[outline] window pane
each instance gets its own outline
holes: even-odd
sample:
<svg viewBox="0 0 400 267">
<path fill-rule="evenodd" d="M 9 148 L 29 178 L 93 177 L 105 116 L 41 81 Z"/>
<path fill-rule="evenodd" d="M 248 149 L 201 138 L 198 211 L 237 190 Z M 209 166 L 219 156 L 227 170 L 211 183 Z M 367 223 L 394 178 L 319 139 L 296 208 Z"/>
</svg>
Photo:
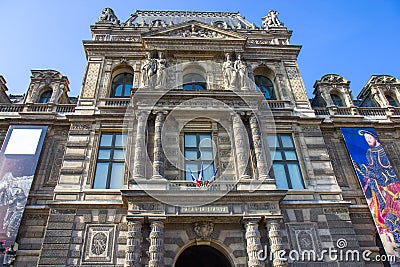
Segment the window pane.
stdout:
<svg viewBox="0 0 400 267">
<path fill-rule="evenodd" d="M 123 85 L 119 84 L 121 85 L 117 85 L 116 89 L 115 87 L 115 92 L 114 96 L 122 96 L 122 93 Z"/>
<path fill-rule="evenodd" d="M 204 166 L 203 165 L 204 171 L 204 175 L 203 180 L 210 180 L 212 177 L 214 173 L 214 167 L 212 162 L 211 164 Z"/>
<path fill-rule="evenodd" d="M 200 135 L 199 138 L 200 138 L 199 143 L 200 141 L 200 147 L 212 147 L 211 136 L 209 135 Z"/>
<path fill-rule="evenodd" d="M 183 87 L 184 90 L 192 90 L 193 88 L 191 83 L 187 84 L 184 84 Z"/>
<path fill-rule="evenodd" d="M 196 135 L 190 134 L 186 134 L 185 137 L 185 147 L 197 147 L 196 140 Z"/>
<path fill-rule="evenodd" d="M 274 175 L 276 180 L 276 184 L 278 189 L 289 189 L 288 184 L 283 164 L 280 164 L 274 163 L 273 166 Z"/>
<path fill-rule="evenodd" d="M 122 149 L 116 149 L 115 151 L 114 149 L 114 154 L 113 158 L 116 160 L 124 160 L 124 150 Z"/>
<path fill-rule="evenodd" d="M 267 136 L 268 143 L 269 147 L 278 147 L 279 145 L 278 141 L 278 137 L 276 136 Z"/>
<path fill-rule="evenodd" d="M 111 146 L 112 144 L 112 139 L 113 135 L 111 134 L 102 134 L 101 137 L 100 146 Z"/>
<path fill-rule="evenodd" d="M 290 148 L 294 147 L 293 144 L 291 137 L 292 136 L 286 135 L 282 135 L 281 138 L 283 147 L 290 147 Z"/>
<path fill-rule="evenodd" d="M 291 181 L 292 187 L 294 189 L 304 189 L 304 188 L 300 171 L 299 167 L 297 163 L 290 163 L 286 166 L 288 166 L 289 173 Z"/>
<path fill-rule="evenodd" d="M 197 180 L 198 176 L 198 167 L 197 163 L 186 163 L 186 172 L 185 176 L 186 180 L 192 181 L 191 174 L 190 172 L 192 172 L 193 175 Z"/>
<path fill-rule="evenodd" d="M 127 135 L 125 134 L 116 134 L 115 141 L 115 146 L 118 147 L 125 147 L 126 145 L 126 139 Z"/>
<path fill-rule="evenodd" d="M 201 160 L 211 160 L 213 159 L 213 155 L 212 150 L 201 150 Z"/>
<path fill-rule="evenodd" d="M 99 150 L 98 157 L 98 159 L 110 159 L 110 150 Z"/>
<path fill-rule="evenodd" d="M 96 172 L 94 180 L 93 188 L 96 189 L 104 189 L 106 188 L 106 184 L 108 172 L 108 167 L 109 163 L 104 163 L 98 162 L 96 166 Z"/>
<path fill-rule="evenodd" d="M 113 163 L 112 166 L 111 176 L 110 183 L 110 189 L 118 189 L 122 188 L 122 183 L 124 175 L 124 163 Z"/>
<path fill-rule="evenodd" d="M 204 84 L 200 83 L 195 83 L 194 85 L 193 83 L 194 89 L 199 90 L 204 90 L 205 88 Z"/>
<path fill-rule="evenodd" d="M 295 151 L 286 151 L 284 152 L 286 160 L 297 160 L 296 154 Z"/>
<path fill-rule="evenodd" d="M 185 158 L 188 160 L 196 160 L 198 159 L 197 154 L 197 150 L 186 150 L 185 153 Z"/>
<path fill-rule="evenodd" d="M 122 96 L 130 96 L 130 89 L 131 89 L 133 85 L 131 84 L 127 84 L 126 86 L 125 84 L 124 95 Z"/>
<path fill-rule="evenodd" d="M 280 150 L 275 150 L 277 151 L 270 151 L 271 155 L 271 156 L 273 159 L 274 160 L 282 160 L 282 155 Z"/>
</svg>

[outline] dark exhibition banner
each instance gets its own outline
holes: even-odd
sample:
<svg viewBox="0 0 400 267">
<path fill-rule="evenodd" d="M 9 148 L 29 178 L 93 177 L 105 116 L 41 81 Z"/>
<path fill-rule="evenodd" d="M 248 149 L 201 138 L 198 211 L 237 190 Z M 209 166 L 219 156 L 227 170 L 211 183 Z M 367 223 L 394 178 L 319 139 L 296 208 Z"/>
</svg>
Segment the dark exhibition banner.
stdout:
<svg viewBox="0 0 400 267">
<path fill-rule="evenodd" d="M 12 125 L 9 128 L 0 152 L 0 240 L 5 240 L 5 247 L 9 247 L 14 244 L 18 231 L 25 207 L 43 144 L 47 129 L 47 126 L 34 126 Z"/>
<path fill-rule="evenodd" d="M 342 133 L 355 170 L 362 188 L 377 229 L 384 247 L 387 254 L 399 257 L 399 253 L 395 250 L 400 246 L 400 201 L 399 196 L 400 188 L 400 184 L 379 138 L 374 128 L 341 128 Z"/>
</svg>

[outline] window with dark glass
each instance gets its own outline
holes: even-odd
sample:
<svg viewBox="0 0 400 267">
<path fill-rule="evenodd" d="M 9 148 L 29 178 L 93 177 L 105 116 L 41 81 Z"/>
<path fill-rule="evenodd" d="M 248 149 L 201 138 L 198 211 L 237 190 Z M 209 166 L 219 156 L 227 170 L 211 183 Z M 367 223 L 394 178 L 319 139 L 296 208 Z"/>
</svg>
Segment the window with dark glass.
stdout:
<svg viewBox="0 0 400 267">
<path fill-rule="evenodd" d="M 330 94 L 333 104 L 337 106 L 338 107 L 342 107 L 344 106 L 341 97 L 336 94 Z"/>
<path fill-rule="evenodd" d="M 126 134 L 120 133 L 103 133 L 101 136 L 99 147 L 94 180 L 93 187 L 95 189 L 120 189 L 122 188 L 124 173 L 124 160 L 125 158 L 124 149 L 126 141 Z"/>
<path fill-rule="evenodd" d="M 398 105 L 394 98 L 393 97 L 389 95 L 385 95 L 387 100 L 388 100 L 389 104 L 394 107 L 398 107 Z"/>
<path fill-rule="evenodd" d="M 121 73 L 114 77 L 113 81 L 112 82 L 111 95 L 109 96 L 114 97 L 130 97 L 130 89 L 132 88 L 133 84 L 133 75 L 129 73 Z"/>
<path fill-rule="evenodd" d="M 190 73 L 183 76 L 183 89 L 186 90 L 203 90 L 207 89 L 207 86 L 205 78 L 199 74 L 194 73 Z"/>
<path fill-rule="evenodd" d="M 184 133 L 184 145 L 185 167 L 185 179 L 191 181 L 191 172 L 196 179 L 199 177 L 201 169 L 203 168 L 204 174 L 203 180 L 207 180 L 211 179 L 214 173 L 213 151 L 211 135 L 210 133 Z"/>
<path fill-rule="evenodd" d="M 280 189 L 304 189 L 304 185 L 293 141 L 291 135 L 277 135 L 273 136 L 268 136 L 268 142 L 270 149 L 271 157 L 273 160 L 273 174 L 275 178 L 277 187 Z"/>
<path fill-rule="evenodd" d="M 274 87 L 274 86 L 271 80 L 268 78 L 264 76 L 260 75 L 256 75 L 254 76 L 255 80 L 255 83 L 257 87 L 257 89 L 261 91 L 266 99 L 269 100 L 275 100 L 276 98 Z"/>
<path fill-rule="evenodd" d="M 38 103 L 48 103 L 50 100 L 52 95 L 52 91 L 50 90 L 43 92 L 40 96 Z"/>
</svg>

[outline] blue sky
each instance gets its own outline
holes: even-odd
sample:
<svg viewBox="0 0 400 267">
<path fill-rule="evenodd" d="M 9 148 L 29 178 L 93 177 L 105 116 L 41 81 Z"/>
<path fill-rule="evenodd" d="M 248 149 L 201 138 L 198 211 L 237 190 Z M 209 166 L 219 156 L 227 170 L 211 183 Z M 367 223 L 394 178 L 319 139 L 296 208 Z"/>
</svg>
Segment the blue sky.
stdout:
<svg viewBox="0 0 400 267">
<path fill-rule="evenodd" d="M 312 97 L 313 85 L 323 74 L 336 73 L 351 81 L 351 88 L 355 98 L 372 74 L 388 74 L 400 78 L 399 28 L 400 24 L 400 0 L 392 0 L 248 0 L 244 1 L 234 0 L 193 1 L 169 0 L 134 1 L 122 0 L 72 0 L 68 1 L 56 0 L 0 0 L 0 75 L 5 76 L 10 94 L 21 94 L 26 91 L 30 81 L 30 69 L 56 69 L 69 78 L 71 91 L 69 96 L 77 96 L 80 90 L 86 62 L 82 42 L 91 38 L 90 25 L 95 23 L 104 7 L 111 7 L 121 21 L 126 21 L 135 10 L 163 10 L 238 11 L 247 19 L 257 25 L 261 25 L 261 18 L 271 9 L 279 10 L 279 19 L 293 32 L 291 43 L 304 46 L 297 60 L 310 98 Z"/>
</svg>

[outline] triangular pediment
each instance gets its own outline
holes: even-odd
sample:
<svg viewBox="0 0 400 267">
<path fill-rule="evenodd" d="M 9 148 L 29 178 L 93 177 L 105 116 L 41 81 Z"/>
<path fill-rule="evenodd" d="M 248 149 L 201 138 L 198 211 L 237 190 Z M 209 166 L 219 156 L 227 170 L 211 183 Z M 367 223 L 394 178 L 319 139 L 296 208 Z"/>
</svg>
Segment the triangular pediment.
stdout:
<svg viewBox="0 0 400 267">
<path fill-rule="evenodd" d="M 215 39 L 225 39 L 246 40 L 246 36 L 233 32 L 203 23 L 195 20 L 188 21 L 178 24 L 154 31 L 148 32 L 143 35 L 143 38 L 160 38 L 158 37 L 167 38 L 186 38 Z"/>
</svg>

